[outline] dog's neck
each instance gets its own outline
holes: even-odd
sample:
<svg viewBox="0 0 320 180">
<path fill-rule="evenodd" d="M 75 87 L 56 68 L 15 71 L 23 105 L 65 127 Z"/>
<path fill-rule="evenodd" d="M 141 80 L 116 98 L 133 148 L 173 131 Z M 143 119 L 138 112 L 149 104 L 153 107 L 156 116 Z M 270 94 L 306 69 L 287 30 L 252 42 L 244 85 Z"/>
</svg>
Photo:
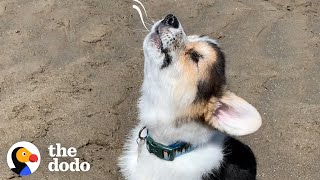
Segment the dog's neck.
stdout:
<svg viewBox="0 0 320 180">
<path fill-rule="evenodd" d="M 158 96 L 148 92 L 143 91 L 143 95 L 140 99 L 139 106 L 139 117 L 142 126 L 146 126 L 148 130 L 150 136 L 156 141 L 163 144 L 168 145 L 176 142 L 177 141 L 184 141 L 196 145 L 207 143 L 217 132 L 210 127 L 194 119 L 181 119 L 178 112 L 180 111 L 182 107 L 177 105 L 165 96 Z"/>
</svg>

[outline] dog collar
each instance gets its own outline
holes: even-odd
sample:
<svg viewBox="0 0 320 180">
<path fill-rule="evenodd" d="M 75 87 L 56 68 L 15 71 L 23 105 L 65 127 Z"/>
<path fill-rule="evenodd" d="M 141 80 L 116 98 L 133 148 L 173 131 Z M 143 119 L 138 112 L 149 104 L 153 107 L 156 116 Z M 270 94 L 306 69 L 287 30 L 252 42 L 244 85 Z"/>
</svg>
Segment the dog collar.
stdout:
<svg viewBox="0 0 320 180">
<path fill-rule="evenodd" d="M 158 158 L 169 161 L 173 161 L 176 157 L 183 155 L 195 149 L 190 143 L 188 143 L 181 141 L 177 141 L 177 142 L 167 146 L 157 142 L 153 140 L 151 136 L 149 134 L 147 129 L 147 135 L 144 137 L 141 136 L 141 133 L 147 128 L 145 127 L 144 127 L 140 130 L 139 135 L 139 139 L 145 141 L 146 143 L 146 147 L 149 152 L 157 156 Z"/>
</svg>

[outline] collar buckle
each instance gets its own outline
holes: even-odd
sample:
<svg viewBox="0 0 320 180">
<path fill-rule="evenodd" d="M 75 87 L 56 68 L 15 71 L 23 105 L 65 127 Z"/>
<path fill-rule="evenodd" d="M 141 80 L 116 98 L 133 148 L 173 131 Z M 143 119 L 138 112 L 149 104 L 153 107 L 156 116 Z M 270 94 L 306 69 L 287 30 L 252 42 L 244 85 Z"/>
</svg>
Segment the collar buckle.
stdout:
<svg viewBox="0 0 320 180">
<path fill-rule="evenodd" d="M 143 137 L 142 138 L 142 134 L 141 136 L 142 132 L 146 129 L 146 126 L 145 126 L 141 128 L 139 132 L 138 137 L 136 140 L 136 142 L 140 147 L 143 143 L 144 145 L 145 140 L 147 136 Z"/>
<path fill-rule="evenodd" d="M 151 153 L 155 154 L 158 158 L 169 161 L 172 161 L 177 157 L 184 154 L 189 152 L 193 150 L 194 149 L 191 144 L 184 142 L 179 141 L 171 145 L 167 146 L 164 145 L 156 142 L 148 135 L 144 138 L 146 139 L 146 144 L 147 150 Z"/>
</svg>

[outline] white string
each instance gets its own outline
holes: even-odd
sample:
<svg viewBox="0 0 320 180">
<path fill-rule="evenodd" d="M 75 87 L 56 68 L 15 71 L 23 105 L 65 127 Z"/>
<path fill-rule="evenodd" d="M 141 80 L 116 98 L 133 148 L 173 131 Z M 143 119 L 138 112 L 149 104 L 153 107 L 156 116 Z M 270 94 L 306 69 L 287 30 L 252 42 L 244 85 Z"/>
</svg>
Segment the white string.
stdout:
<svg viewBox="0 0 320 180">
<path fill-rule="evenodd" d="M 154 23 L 156 22 L 152 19 L 152 18 L 148 16 L 145 8 L 143 4 L 138 0 L 132 0 L 138 3 L 143 7 L 146 17 Z"/>
<path fill-rule="evenodd" d="M 144 11 L 147 18 L 149 18 L 147 14 L 146 10 L 142 3 L 138 0 L 132 0 L 140 4 L 142 7 Z"/>
<path fill-rule="evenodd" d="M 135 5 L 132 6 L 132 7 L 137 10 L 140 16 L 141 21 L 146 29 L 149 31 L 149 30 L 146 26 L 144 22 L 144 21 L 141 11 L 139 7 Z"/>
</svg>

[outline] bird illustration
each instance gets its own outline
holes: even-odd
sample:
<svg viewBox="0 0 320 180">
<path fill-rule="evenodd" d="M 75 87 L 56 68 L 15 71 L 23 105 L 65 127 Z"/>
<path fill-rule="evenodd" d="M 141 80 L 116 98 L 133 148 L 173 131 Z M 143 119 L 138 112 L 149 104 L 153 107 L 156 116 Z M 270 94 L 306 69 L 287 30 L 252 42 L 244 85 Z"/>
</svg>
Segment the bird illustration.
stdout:
<svg viewBox="0 0 320 180">
<path fill-rule="evenodd" d="M 26 176 L 32 173 L 26 162 L 37 162 L 38 160 L 38 156 L 34 154 L 33 154 L 25 148 L 23 147 L 18 147 L 14 149 L 11 156 L 12 158 L 13 164 L 14 162 L 15 168 L 10 169 L 21 176 Z"/>
</svg>

